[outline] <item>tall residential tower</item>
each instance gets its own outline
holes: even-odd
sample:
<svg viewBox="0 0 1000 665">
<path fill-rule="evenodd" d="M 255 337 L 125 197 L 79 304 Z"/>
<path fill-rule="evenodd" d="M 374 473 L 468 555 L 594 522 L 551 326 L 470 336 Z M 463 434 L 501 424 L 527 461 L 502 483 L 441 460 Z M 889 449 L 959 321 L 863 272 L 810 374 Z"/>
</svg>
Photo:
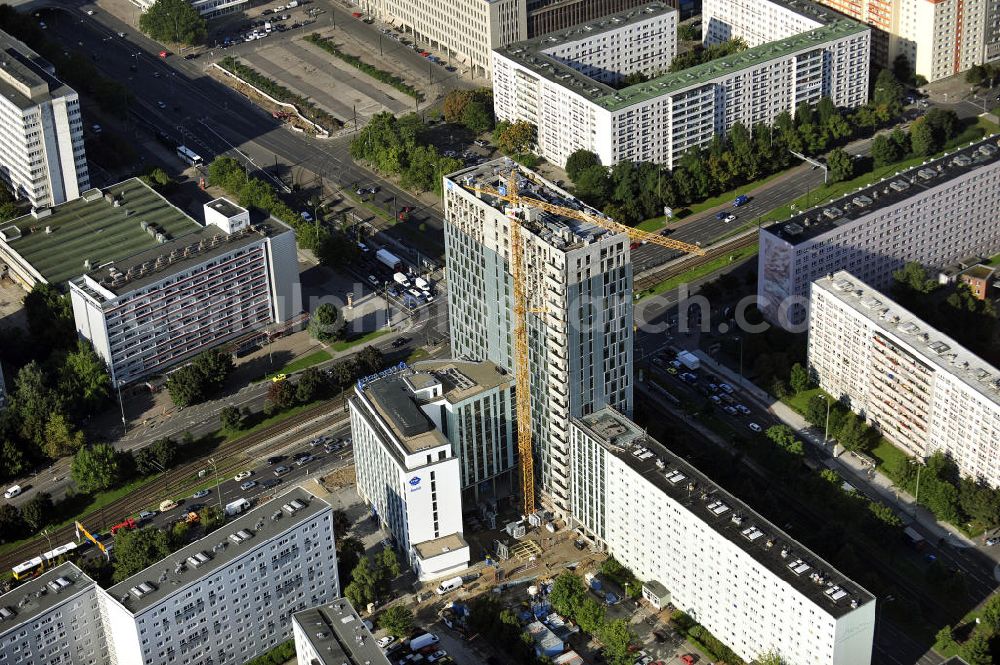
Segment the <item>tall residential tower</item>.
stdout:
<svg viewBox="0 0 1000 665">
<path fill-rule="evenodd" d="M 458 358 L 489 360 L 515 373 L 514 348 L 513 283 L 510 264 L 512 251 L 522 251 L 526 292 L 529 296 L 527 316 L 535 468 L 545 502 L 559 514 L 566 515 L 570 505 L 569 419 L 609 406 L 630 414 L 632 406 L 632 276 L 628 238 L 588 223 L 532 208 L 514 207 L 476 188 L 502 188 L 512 175 L 522 195 L 581 211 L 587 208 L 569 194 L 505 158 L 451 174 L 445 178 L 444 209 L 452 352 Z M 511 248 L 512 218 L 521 224 L 522 247 Z M 600 216 L 599 211 L 586 209 L 591 215 Z"/>
</svg>

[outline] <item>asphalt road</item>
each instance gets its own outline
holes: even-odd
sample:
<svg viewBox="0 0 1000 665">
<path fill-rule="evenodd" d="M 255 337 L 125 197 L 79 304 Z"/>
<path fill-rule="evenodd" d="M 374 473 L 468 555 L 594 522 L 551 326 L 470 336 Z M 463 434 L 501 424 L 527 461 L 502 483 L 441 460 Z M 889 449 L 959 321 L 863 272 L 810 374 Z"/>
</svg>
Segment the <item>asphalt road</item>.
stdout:
<svg viewBox="0 0 1000 665">
<path fill-rule="evenodd" d="M 205 72 L 207 60 L 186 60 L 175 54 L 163 59 L 157 55 L 163 48 L 104 11 L 89 17 L 80 10 L 51 10 L 43 12 L 50 36 L 95 59 L 94 64 L 103 75 L 126 84 L 134 96 L 131 130 L 138 132 L 161 131 L 198 152 L 207 162 L 219 154 L 237 158 L 262 177 L 276 183 L 273 166 L 276 160 L 282 164 L 283 187 L 287 186 L 287 173 L 304 169 L 342 187 L 378 183 L 384 192 L 397 196 L 398 206 L 411 205 L 431 228 L 440 231 L 442 222 L 439 203 L 431 207 L 355 163 L 349 156 L 350 136 L 326 140 L 309 137 L 293 131 L 236 92 L 209 77 Z M 356 21 L 359 29 L 374 28 Z M 314 183 L 299 181 L 305 187 Z M 118 37 L 117 32 L 124 32 L 125 38 Z"/>
</svg>

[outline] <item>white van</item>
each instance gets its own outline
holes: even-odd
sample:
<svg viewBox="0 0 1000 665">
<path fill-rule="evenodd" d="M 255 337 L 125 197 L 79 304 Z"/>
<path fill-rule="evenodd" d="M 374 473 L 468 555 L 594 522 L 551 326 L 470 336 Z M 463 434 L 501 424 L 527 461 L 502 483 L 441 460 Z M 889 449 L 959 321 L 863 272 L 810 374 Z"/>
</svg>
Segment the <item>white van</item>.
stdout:
<svg viewBox="0 0 1000 665">
<path fill-rule="evenodd" d="M 239 499 L 229 503 L 225 507 L 224 512 L 227 517 L 231 517 L 239 514 L 249 509 L 251 506 L 250 502 L 244 498 Z"/>
<path fill-rule="evenodd" d="M 435 589 L 437 595 L 443 595 L 451 591 L 462 587 L 463 581 L 461 576 L 458 576 L 444 581 Z"/>
<path fill-rule="evenodd" d="M 5 490 L 4 496 L 6 499 L 10 499 L 19 495 L 22 493 L 22 487 L 19 485 L 15 485 Z"/>
</svg>

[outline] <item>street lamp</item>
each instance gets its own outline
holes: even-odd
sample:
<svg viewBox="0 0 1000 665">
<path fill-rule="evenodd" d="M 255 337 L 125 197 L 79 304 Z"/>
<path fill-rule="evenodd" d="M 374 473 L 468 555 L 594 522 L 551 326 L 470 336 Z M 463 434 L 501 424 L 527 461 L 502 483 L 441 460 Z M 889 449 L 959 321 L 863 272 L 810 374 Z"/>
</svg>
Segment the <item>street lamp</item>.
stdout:
<svg viewBox="0 0 1000 665">
<path fill-rule="evenodd" d="M 914 502 L 914 508 L 913 513 L 915 519 L 916 516 L 916 509 L 919 502 L 919 498 L 920 478 L 922 469 L 924 465 L 918 460 L 914 459 L 909 462 L 911 464 L 916 464 L 917 468 L 917 473 L 915 493 Z"/>
<path fill-rule="evenodd" d="M 118 397 L 121 413 L 121 417 L 123 425 L 123 435 L 127 433 L 127 423 L 125 414 L 124 409 L 122 396 L 121 391 L 121 381 L 116 379 L 115 383 L 117 390 Z"/>
<path fill-rule="evenodd" d="M 733 340 L 739 343 L 739 380 L 741 388 L 743 384 L 743 375 L 742 371 L 743 367 L 743 341 L 741 336 L 736 336 Z"/>
<path fill-rule="evenodd" d="M 829 427 L 829 423 L 832 401 L 828 396 L 825 398 L 827 405 L 827 410 L 825 422 L 824 435 L 824 449 L 828 443 Z"/>
</svg>

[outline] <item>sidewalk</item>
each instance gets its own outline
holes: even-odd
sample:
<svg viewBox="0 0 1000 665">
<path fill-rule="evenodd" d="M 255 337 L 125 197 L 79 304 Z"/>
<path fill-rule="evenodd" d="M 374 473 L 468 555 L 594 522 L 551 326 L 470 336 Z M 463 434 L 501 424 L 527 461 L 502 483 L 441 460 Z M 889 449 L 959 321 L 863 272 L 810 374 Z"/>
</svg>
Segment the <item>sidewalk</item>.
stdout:
<svg viewBox="0 0 1000 665">
<path fill-rule="evenodd" d="M 911 516 L 934 540 L 945 539 L 955 547 L 977 547 L 976 543 L 950 524 L 938 522 L 934 515 L 918 504 L 910 494 L 894 485 L 891 479 L 879 472 L 868 468 L 854 455 L 849 454 L 836 457 L 831 455 L 825 462 L 827 467 L 838 472 L 854 486 L 866 488 L 882 501 L 896 510 L 898 514 Z M 828 445 L 824 445 L 823 434 L 787 405 L 745 379 L 741 380 L 739 376 L 729 368 L 720 364 L 699 350 L 697 354 L 703 363 L 735 385 L 742 386 L 747 396 L 782 422 L 792 428 L 810 444 L 829 455 L 831 451 Z"/>
</svg>

